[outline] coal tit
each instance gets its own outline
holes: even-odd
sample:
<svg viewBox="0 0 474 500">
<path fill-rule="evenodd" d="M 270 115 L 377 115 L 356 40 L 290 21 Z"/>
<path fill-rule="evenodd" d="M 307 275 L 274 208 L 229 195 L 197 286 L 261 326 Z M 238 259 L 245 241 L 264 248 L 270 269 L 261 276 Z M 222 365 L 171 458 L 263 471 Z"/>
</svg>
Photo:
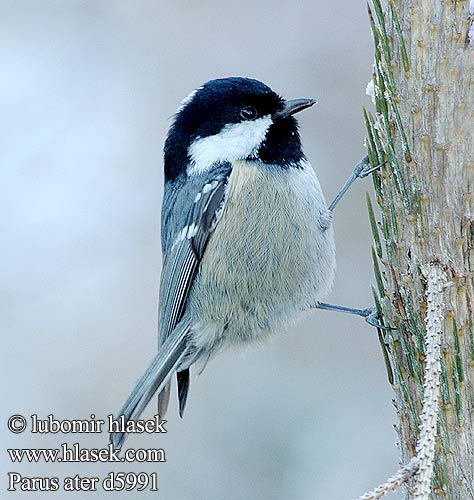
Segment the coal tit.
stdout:
<svg viewBox="0 0 474 500">
<path fill-rule="evenodd" d="M 191 366 L 198 361 L 205 362 L 220 349 L 265 337 L 299 313 L 312 307 L 329 292 L 335 273 L 335 248 L 331 217 L 315 173 L 303 152 L 294 114 L 313 105 L 313 99 L 285 100 L 266 85 L 255 79 L 232 77 L 209 81 L 190 94 L 179 106 L 164 146 L 164 167 L 165 181 L 162 211 L 162 243 L 163 261 L 159 305 L 158 353 L 118 414 L 128 420 L 138 418 L 154 395 L 159 394 L 158 412 L 162 418 L 168 405 L 171 376 L 177 374 L 179 408 L 182 416 L 188 395 Z M 125 438 L 125 433 L 115 433 L 110 436 L 114 446 L 120 448 Z"/>
</svg>

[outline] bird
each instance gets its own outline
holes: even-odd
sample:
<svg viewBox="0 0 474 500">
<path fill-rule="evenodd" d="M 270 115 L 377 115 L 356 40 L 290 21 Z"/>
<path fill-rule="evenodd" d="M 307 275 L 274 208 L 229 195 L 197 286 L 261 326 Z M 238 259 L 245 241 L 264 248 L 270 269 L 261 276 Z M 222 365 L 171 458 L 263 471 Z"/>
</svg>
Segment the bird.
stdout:
<svg viewBox="0 0 474 500">
<path fill-rule="evenodd" d="M 315 99 L 303 98 L 286 100 L 265 84 L 255 79 L 243 77 L 228 77 L 210 80 L 195 90 L 180 103 L 164 143 L 164 192 L 161 217 L 161 238 L 163 259 L 159 299 L 158 350 L 156 356 L 118 413 L 127 421 L 138 418 L 154 396 L 158 393 L 158 414 L 163 417 L 168 406 L 172 378 L 176 373 L 179 414 L 183 416 L 190 385 L 190 368 L 197 363 L 203 366 L 217 353 L 226 348 L 260 340 L 283 328 L 294 318 L 317 305 L 330 291 L 336 271 L 335 246 L 332 218 L 315 171 L 303 152 L 296 114 L 314 105 Z M 111 442 L 117 448 L 122 447 L 126 432 L 111 433 Z"/>
</svg>

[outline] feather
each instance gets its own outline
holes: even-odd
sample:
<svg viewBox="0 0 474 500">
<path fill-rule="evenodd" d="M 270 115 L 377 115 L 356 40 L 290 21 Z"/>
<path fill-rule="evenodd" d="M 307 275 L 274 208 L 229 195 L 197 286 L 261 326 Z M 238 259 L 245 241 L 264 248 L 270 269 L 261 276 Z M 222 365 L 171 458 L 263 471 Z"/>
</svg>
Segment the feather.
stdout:
<svg viewBox="0 0 474 500">
<path fill-rule="evenodd" d="M 170 379 L 184 361 L 188 364 L 178 373 L 178 392 L 181 417 L 184 410 L 189 388 L 189 359 L 194 360 L 196 354 L 193 350 L 188 337 L 192 326 L 184 314 L 186 301 L 209 237 L 219 220 L 225 201 L 227 183 L 231 168 L 231 164 L 218 164 L 211 175 L 202 176 L 198 183 L 198 190 L 194 189 L 194 195 L 190 198 L 191 191 L 184 189 L 174 189 L 169 196 L 165 195 L 163 214 L 164 227 L 162 235 L 163 240 L 164 258 L 160 289 L 160 309 L 158 343 L 158 353 L 118 413 L 118 417 L 125 416 L 125 422 L 139 417 L 153 396 L 158 392 L 158 414 L 163 418 L 168 405 L 170 389 Z M 110 434 L 110 442 L 117 448 L 121 447 L 126 437 L 124 432 Z M 174 225 L 175 231 L 170 231 L 169 224 Z M 169 246 L 170 235 L 175 241 Z M 183 227 L 175 225 L 180 222 Z"/>
<path fill-rule="evenodd" d="M 185 370 L 177 372 L 178 393 L 179 405 L 179 412 L 181 419 L 183 416 L 185 407 L 189 390 L 190 382 L 190 378 L 189 369 L 185 369 Z"/>
<path fill-rule="evenodd" d="M 187 338 L 190 328 L 190 323 L 186 320 L 182 320 L 172 334 L 161 347 L 161 348 L 118 413 L 119 417 L 124 416 L 126 422 L 139 417 L 155 393 L 161 391 L 184 357 L 187 353 Z M 110 433 L 110 441 L 116 449 L 120 449 L 126 437 L 124 432 Z"/>
</svg>

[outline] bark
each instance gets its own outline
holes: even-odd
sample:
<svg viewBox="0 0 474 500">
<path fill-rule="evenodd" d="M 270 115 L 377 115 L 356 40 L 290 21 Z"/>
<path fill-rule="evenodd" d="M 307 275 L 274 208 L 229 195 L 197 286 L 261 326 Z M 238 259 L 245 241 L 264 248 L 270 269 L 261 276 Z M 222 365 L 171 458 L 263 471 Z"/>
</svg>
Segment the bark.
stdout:
<svg viewBox="0 0 474 500">
<path fill-rule="evenodd" d="M 371 163 L 387 162 L 374 177 L 375 196 L 379 209 L 375 214 L 369 199 L 369 212 L 374 238 L 373 258 L 376 282 L 374 297 L 384 324 L 396 328 L 385 334 L 389 361 L 394 377 L 395 404 L 399 418 L 398 430 L 403 463 L 408 463 L 415 454 L 421 423 L 425 353 L 426 277 L 421 270 L 434 261 L 443 269 L 450 283 L 443 295 L 445 315 L 442 323 L 440 401 L 431 499 L 474 499 L 474 330 L 473 323 L 474 289 L 474 17 L 474 1 L 464 0 L 394 0 L 385 5 L 375 0 L 369 14 L 375 46 L 374 85 L 376 114 L 365 113 L 368 132 L 367 142 Z M 416 498 L 412 479 L 407 487 L 407 498 Z"/>
</svg>

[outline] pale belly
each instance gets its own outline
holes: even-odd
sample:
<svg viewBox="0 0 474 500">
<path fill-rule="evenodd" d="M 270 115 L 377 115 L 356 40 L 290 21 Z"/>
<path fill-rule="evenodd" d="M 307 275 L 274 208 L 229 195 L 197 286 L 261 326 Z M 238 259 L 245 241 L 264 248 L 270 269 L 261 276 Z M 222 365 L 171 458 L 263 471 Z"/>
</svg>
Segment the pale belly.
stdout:
<svg viewBox="0 0 474 500">
<path fill-rule="evenodd" d="M 222 217 L 210 239 L 189 297 L 187 312 L 193 316 L 193 333 L 195 346 L 206 351 L 220 343 L 237 343 L 262 336 L 278 328 L 279 324 L 313 305 L 328 293 L 334 279 L 335 267 L 334 237 L 332 227 L 323 230 L 319 224 L 320 215 L 325 214 L 326 206 L 319 184 L 312 170 L 295 170 L 280 174 L 270 173 L 267 167 L 257 168 L 242 162 L 234 168 L 229 184 L 229 195 Z"/>
</svg>

